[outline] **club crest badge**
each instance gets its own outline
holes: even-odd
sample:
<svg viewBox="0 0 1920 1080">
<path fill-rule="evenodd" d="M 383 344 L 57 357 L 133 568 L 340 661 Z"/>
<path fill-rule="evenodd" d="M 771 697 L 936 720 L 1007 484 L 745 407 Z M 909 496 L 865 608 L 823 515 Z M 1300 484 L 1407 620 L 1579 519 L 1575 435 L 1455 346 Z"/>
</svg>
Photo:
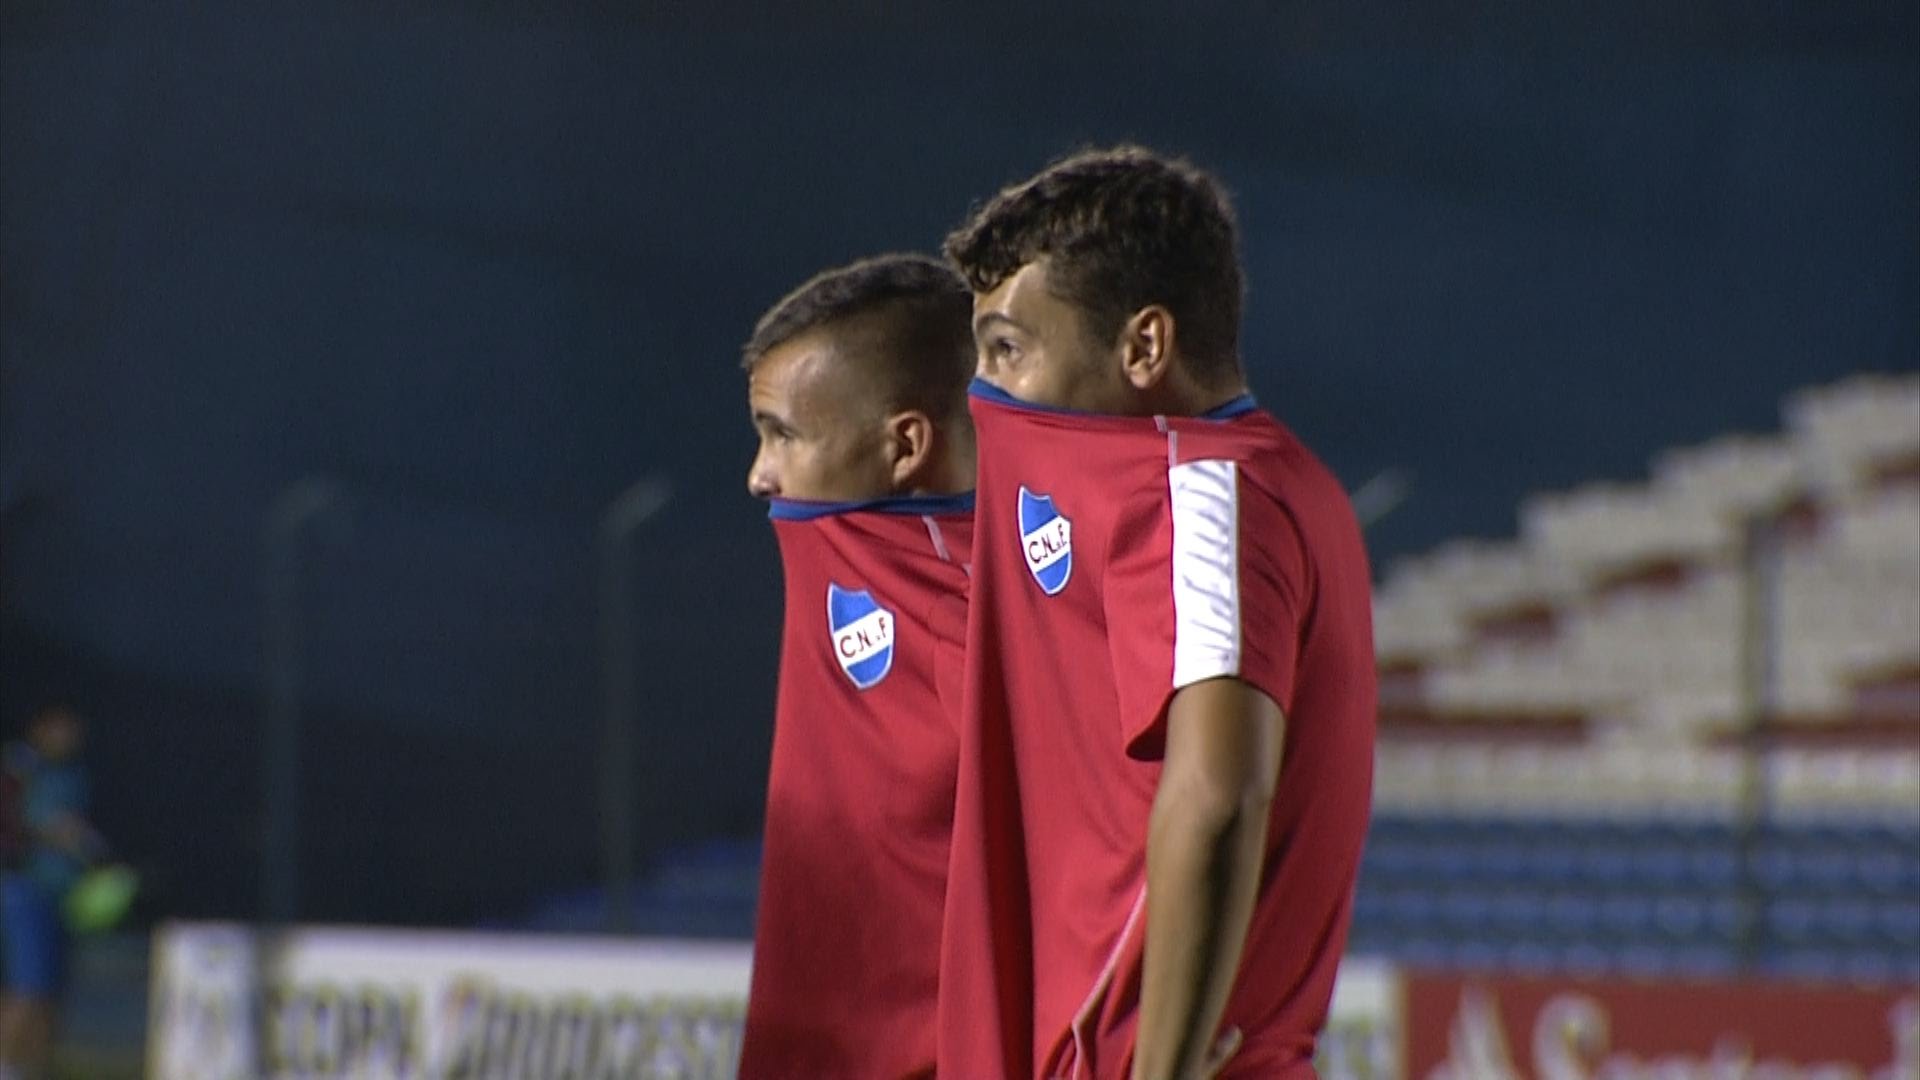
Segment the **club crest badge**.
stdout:
<svg viewBox="0 0 1920 1080">
<path fill-rule="evenodd" d="M 1046 595 L 1056 595 L 1065 587 L 1071 575 L 1072 568 L 1071 521 L 1057 510 L 1050 496 L 1033 494 L 1023 486 L 1019 490 L 1018 520 L 1020 528 L 1022 553 L 1032 575 Z"/>
<path fill-rule="evenodd" d="M 866 690 L 881 682 L 890 671 L 893 658 L 896 623 L 894 613 L 879 604 L 868 590 L 848 590 L 830 582 L 828 592 L 828 619 L 832 650 L 837 661 L 857 689 Z"/>
</svg>

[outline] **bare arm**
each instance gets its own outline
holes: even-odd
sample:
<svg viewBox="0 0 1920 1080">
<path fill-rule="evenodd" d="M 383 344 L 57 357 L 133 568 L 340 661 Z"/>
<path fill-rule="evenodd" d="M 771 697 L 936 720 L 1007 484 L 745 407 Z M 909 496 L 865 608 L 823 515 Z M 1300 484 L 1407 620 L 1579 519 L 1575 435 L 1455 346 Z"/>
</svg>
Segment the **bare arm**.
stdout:
<svg viewBox="0 0 1920 1080">
<path fill-rule="evenodd" d="M 1236 678 L 1216 678 L 1178 690 L 1170 703 L 1163 770 L 1151 813 L 1147 851 L 1147 921 L 1141 1013 L 1133 1067 L 1133 1080 L 1185 1080 L 1207 1076 L 1219 1063 L 1209 1057 L 1237 973 L 1256 896 L 1271 804 L 1282 753 L 1285 721 L 1279 706 L 1262 692 Z"/>
<path fill-rule="evenodd" d="M 89 862 L 96 860 L 105 848 L 97 832 L 87 820 L 77 813 L 65 812 L 54 816 L 32 829 L 33 834 L 43 843 Z"/>
</svg>

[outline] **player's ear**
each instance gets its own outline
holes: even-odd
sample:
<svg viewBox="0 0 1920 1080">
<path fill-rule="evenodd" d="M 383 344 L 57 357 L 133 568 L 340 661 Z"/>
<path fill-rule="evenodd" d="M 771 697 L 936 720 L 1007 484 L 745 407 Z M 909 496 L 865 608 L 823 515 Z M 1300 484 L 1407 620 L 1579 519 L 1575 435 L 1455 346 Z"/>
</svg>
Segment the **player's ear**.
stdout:
<svg viewBox="0 0 1920 1080">
<path fill-rule="evenodd" d="M 892 480 L 896 489 L 907 490 L 931 462 L 934 450 L 934 426 L 929 417 L 919 410 L 906 410 L 889 416 L 887 423 L 888 447 Z"/>
<path fill-rule="evenodd" d="M 1137 391 L 1148 391 L 1159 385 L 1170 371 L 1175 329 L 1174 318 L 1169 310 L 1159 305 L 1150 305 L 1136 312 L 1123 324 L 1120 343 L 1123 371 L 1128 381 Z"/>
</svg>

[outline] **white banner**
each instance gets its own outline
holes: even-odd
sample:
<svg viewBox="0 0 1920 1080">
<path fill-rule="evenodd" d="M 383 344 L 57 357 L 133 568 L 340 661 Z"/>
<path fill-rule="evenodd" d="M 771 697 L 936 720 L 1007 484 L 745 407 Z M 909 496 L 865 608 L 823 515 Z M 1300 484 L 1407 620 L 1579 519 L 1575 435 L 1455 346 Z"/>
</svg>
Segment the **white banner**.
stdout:
<svg viewBox="0 0 1920 1080">
<path fill-rule="evenodd" d="M 700 1080 L 735 1076 L 750 967 L 748 944 L 316 928 L 291 930 L 265 946 L 247 926 L 173 923 L 156 933 L 147 1077 L 151 1080 Z M 1325 1080 L 1390 1080 L 1397 1076 L 1402 1026 L 1400 978 L 1387 964 L 1350 959 L 1341 970 L 1319 1064 Z"/>
<path fill-rule="evenodd" d="M 1404 993 L 1399 972 L 1387 961 L 1349 957 L 1343 961 L 1336 982 L 1327 1025 L 1320 1037 L 1316 1066 L 1322 1080 L 1400 1080 L 1402 1072 L 1402 1050 Z"/>
<path fill-rule="evenodd" d="M 750 958 L 747 945 L 339 929 L 298 929 L 258 951 L 259 939 L 244 926 L 171 925 L 156 935 L 147 1076 L 152 1080 L 631 1080 L 639 1078 L 732 1078 L 737 1062 Z"/>
</svg>

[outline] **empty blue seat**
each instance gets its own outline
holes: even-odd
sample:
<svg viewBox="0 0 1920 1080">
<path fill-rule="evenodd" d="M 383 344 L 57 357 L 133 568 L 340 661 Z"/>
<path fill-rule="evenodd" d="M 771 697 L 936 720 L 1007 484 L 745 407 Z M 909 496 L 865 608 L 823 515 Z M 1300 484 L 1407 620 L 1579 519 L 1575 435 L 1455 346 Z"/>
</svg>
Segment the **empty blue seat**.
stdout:
<svg viewBox="0 0 1920 1080">
<path fill-rule="evenodd" d="M 1818 906 L 1817 930 L 1828 940 L 1850 945 L 1867 943 L 1873 939 L 1878 912 L 1875 903 L 1859 899 L 1828 900 Z"/>
<path fill-rule="evenodd" d="M 1363 860 L 1351 945 L 1416 963 L 1492 966 L 1531 971 L 1622 971 L 1670 976 L 1737 974 L 1749 907 L 1745 889 L 1758 888 L 1757 917 L 1769 968 L 1805 977 L 1891 977 L 1920 964 L 1920 829 L 1885 822 L 1771 822 L 1752 834 L 1726 821 L 1532 819 L 1486 816 L 1376 818 Z M 702 866 L 660 876 L 708 897 L 729 892 L 718 869 Z M 1741 843 L 1753 841 L 1749 866 Z"/>
<path fill-rule="evenodd" d="M 1616 952 L 1616 964 L 1621 973 L 1640 978 L 1653 978 L 1667 975 L 1672 971 L 1674 964 L 1673 950 L 1665 947 L 1649 945 L 1629 945 Z"/>
<path fill-rule="evenodd" d="M 1540 934 L 1546 923 L 1546 898 L 1536 892 L 1516 889 L 1498 893 L 1490 898 L 1490 918 L 1492 924 L 1508 935 L 1521 937 Z"/>
<path fill-rule="evenodd" d="M 1883 900 L 1877 906 L 1874 930 L 1882 940 L 1896 947 L 1920 949 L 1920 900 Z"/>
<path fill-rule="evenodd" d="M 1897 969 L 1894 956 L 1884 951 L 1868 949 L 1854 951 L 1848 954 L 1845 966 L 1846 977 L 1856 982 L 1883 983 L 1893 982 L 1896 977 Z"/>
<path fill-rule="evenodd" d="M 1753 856 L 1752 873 L 1762 887 L 1773 892 L 1792 890 L 1798 886 L 1800 867 L 1794 848 L 1782 845 L 1762 847 Z"/>
<path fill-rule="evenodd" d="M 1600 903 L 1599 918 L 1601 929 L 1615 938 L 1636 938 L 1648 935 L 1652 931 L 1654 920 L 1654 904 L 1647 895 L 1624 893 L 1605 897 Z"/>
<path fill-rule="evenodd" d="M 1668 843 L 1633 848 L 1633 876 L 1635 880 L 1653 888 L 1664 889 L 1677 889 L 1691 884 L 1692 874 L 1688 848 L 1678 844 Z"/>
<path fill-rule="evenodd" d="M 1403 846 L 1375 839 L 1369 841 L 1363 851 L 1360 871 L 1362 878 L 1377 877 L 1391 878 L 1402 872 L 1407 860 L 1403 854 Z"/>
<path fill-rule="evenodd" d="M 1743 933 L 1747 917 L 1747 904 L 1741 897 L 1731 894 L 1713 895 L 1705 901 L 1706 934 L 1718 942 L 1730 942 L 1738 940 Z"/>
<path fill-rule="evenodd" d="M 1449 954 L 1449 962 L 1459 969 L 1471 971 L 1490 971 L 1499 969 L 1503 966 L 1506 950 L 1505 943 L 1475 938 L 1457 941 Z"/>
<path fill-rule="evenodd" d="M 1793 897 L 1773 901 L 1766 909 L 1765 925 L 1769 934 L 1783 944 L 1793 947 L 1807 946 L 1817 943 L 1820 914 L 1816 902 L 1803 898 Z"/>
<path fill-rule="evenodd" d="M 1515 942 L 1508 945 L 1504 952 L 1504 966 L 1509 970 L 1522 974 L 1540 975 L 1557 971 L 1560 965 L 1560 950 L 1553 945 L 1541 941 L 1528 939 Z"/>
<path fill-rule="evenodd" d="M 1477 853 L 1477 869 L 1480 876 L 1489 883 L 1515 885 L 1527 884 L 1533 879 L 1530 846 L 1516 839 L 1503 839 L 1483 844 Z"/>
<path fill-rule="evenodd" d="M 1473 891 L 1456 890 L 1444 894 L 1439 901 L 1439 915 L 1443 924 L 1457 931 L 1464 932 L 1479 931 L 1487 925 L 1492 906 L 1491 902 L 1485 894 Z"/>
<path fill-rule="evenodd" d="M 1881 895 L 1898 895 L 1909 891 L 1907 858 L 1902 852 L 1891 850 L 1867 850 L 1856 855 L 1856 877 L 1862 889 Z"/>
<path fill-rule="evenodd" d="M 1700 944 L 1696 943 L 1669 949 L 1673 973 L 1684 977 L 1699 978 L 1723 977 L 1733 975 L 1739 970 L 1740 960 L 1732 946 Z"/>
<path fill-rule="evenodd" d="M 1697 939 L 1705 935 L 1709 927 L 1706 903 L 1697 897 L 1682 894 L 1658 897 L 1654 905 L 1654 923 L 1659 934 L 1670 941 L 1680 942 Z"/>
<path fill-rule="evenodd" d="M 1398 932 L 1423 931 L 1433 926 L 1437 921 L 1438 904 L 1436 894 L 1427 890 L 1414 888 L 1394 890 L 1383 895 L 1381 899 L 1383 914 L 1388 925 Z"/>
<path fill-rule="evenodd" d="M 1828 833 L 1832 842 L 1860 850 L 1902 850 L 1920 853 L 1920 825 L 1916 825 L 1912 816 L 1904 819 L 1890 818 L 1852 822 L 1832 827 Z"/>
<path fill-rule="evenodd" d="M 1403 841 L 1412 828 L 1405 819 L 1381 815 L 1376 815 L 1369 823 L 1366 844 L 1369 849 L 1377 845 L 1391 844 Z"/>
<path fill-rule="evenodd" d="M 1770 974 L 1785 978 L 1810 981 L 1831 981 L 1841 978 L 1845 970 L 1847 956 L 1837 950 L 1802 947 L 1768 949 L 1763 954 L 1760 965 Z"/>
<path fill-rule="evenodd" d="M 1614 888 L 1630 885 L 1634 861 L 1634 849 L 1610 845 L 1595 845 L 1582 852 L 1581 867 L 1581 878 L 1592 886 L 1600 888 Z"/>
<path fill-rule="evenodd" d="M 1528 862 L 1531 880 L 1543 888 L 1562 888 L 1571 887 L 1581 882 L 1582 859 L 1579 847 L 1556 844 L 1552 845 L 1535 845 L 1529 850 Z"/>
<path fill-rule="evenodd" d="M 1573 940 L 1591 938 L 1596 932 L 1599 922 L 1599 901 L 1591 895 L 1570 892 L 1553 894 L 1546 902 L 1544 916 L 1546 927 L 1560 938 Z"/>
<path fill-rule="evenodd" d="M 1920 950 L 1904 950 L 1894 957 L 1894 979 L 1903 984 L 1920 984 Z"/>
<path fill-rule="evenodd" d="M 1411 966 L 1435 968 L 1445 967 L 1451 960 L 1451 947 L 1447 941 L 1433 937 L 1415 937 L 1401 940 L 1395 951 L 1396 958 Z"/>
<path fill-rule="evenodd" d="M 1422 816 L 1408 816 L 1376 821 L 1375 828 L 1383 836 L 1396 842 L 1410 844 L 1423 844 L 1436 837 L 1450 836 L 1454 834 L 1453 824 L 1445 818 Z"/>
<path fill-rule="evenodd" d="M 1355 929 L 1386 921 L 1387 915 L 1387 908 L 1381 889 L 1369 888 L 1363 884 L 1355 893 L 1353 907 L 1353 920 Z"/>
<path fill-rule="evenodd" d="M 1604 975 L 1615 967 L 1614 953 L 1605 947 L 1589 942 L 1574 942 L 1565 946 L 1561 953 L 1561 969 L 1576 975 Z"/>
<path fill-rule="evenodd" d="M 1737 851 L 1732 846 L 1698 846 L 1690 849 L 1687 854 L 1689 879 L 1697 887 L 1708 890 L 1731 888 L 1739 882 L 1742 874 L 1741 862 Z"/>
<path fill-rule="evenodd" d="M 1433 853 L 1423 844 L 1395 841 L 1376 844 L 1367 853 L 1364 866 L 1376 871 L 1383 883 L 1397 884 L 1426 879 L 1434 862 Z"/>
<path fill-rule="evenodd" d="M 1837 892 L 1852 888 L 1856 879 L 1856 867 L 1860 853 L 1846 846 L 1798 851 L 1794 853 L 1794 879 L 1805 888 Z"/>
<path fill-rule="evenodd" d="M 1714 848 L 1732 850 L 1737 845 L 1740 829 L 1735 822 L 1716 820 L 1696 820 L 1675 825 L 1675 832 L 1679 841 L 1686 846 L 1693 848 Z"/>
</svg>

